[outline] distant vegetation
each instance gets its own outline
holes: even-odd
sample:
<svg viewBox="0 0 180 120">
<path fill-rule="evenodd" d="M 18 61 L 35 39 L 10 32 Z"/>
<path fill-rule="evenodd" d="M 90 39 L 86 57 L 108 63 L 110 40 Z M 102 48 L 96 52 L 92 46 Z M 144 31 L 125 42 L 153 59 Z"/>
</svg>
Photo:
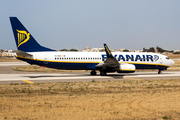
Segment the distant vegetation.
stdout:
<svg viewBox="0 0 180 120">
<path fill-rule="evenodd" d="M 128 49 L 124 49 L 123 52 L 129 52 L 129 50 Z"/>
<path fill-rule="evenodd" d="M 173 52 L 173 54 L 180 54 L 180 51 L 176 52 Z"/>
<path fill-rule="evenodd" d="M 143 48 L 143 52 L 161 52 L 159 53 L 167 52 L 176 54 L 180 54 L 180 52 L 177 53 L 172 50 L 166 50 L 162 48 L 157 46 L 156 48 L 152 47 L 148 48 L 150 49 Z"/>
<path fill-rule="evenodd" d="M 154 47 L 151 47 L 148 49 L 143 48 L 143 52 L 155 52 L 155 51 Z"/>
<path fill-rule="evenodd" d="M 73 49 L 73 48 L 69 50 L 65 49 L 58 50 L 61 51 L 79 51 L 77 49 Z"/>
</svg>

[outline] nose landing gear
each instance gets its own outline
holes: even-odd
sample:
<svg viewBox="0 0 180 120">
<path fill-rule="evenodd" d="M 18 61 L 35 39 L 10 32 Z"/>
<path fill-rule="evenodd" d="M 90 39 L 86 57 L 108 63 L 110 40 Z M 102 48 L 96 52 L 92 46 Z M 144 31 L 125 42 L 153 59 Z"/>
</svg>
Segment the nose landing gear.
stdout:
<svg viewBox="0 0 180 120">
<path fill-rule="evenodd" d="M 162 74 L 162 70 L 159 69 L 158 74 Z"/>
</svg>

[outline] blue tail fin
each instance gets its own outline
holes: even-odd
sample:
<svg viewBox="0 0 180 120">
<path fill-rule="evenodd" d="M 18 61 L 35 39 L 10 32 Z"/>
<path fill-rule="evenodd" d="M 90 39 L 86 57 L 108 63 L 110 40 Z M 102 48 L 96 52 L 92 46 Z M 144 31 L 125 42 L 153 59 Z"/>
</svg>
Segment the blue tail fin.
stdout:
<svg viewBox="0 0 180 120">
<path fill-rule="evenodd" d="M 56 51 L 42 46 L 38 43 L 28 31 L 16 17 L 10 17 L 10 21 L 12 26 L 12 28 L 14 35 L 17 47 L 17 49 L 25 52 L 33 52 L 48 51 Z"/>
</svg>

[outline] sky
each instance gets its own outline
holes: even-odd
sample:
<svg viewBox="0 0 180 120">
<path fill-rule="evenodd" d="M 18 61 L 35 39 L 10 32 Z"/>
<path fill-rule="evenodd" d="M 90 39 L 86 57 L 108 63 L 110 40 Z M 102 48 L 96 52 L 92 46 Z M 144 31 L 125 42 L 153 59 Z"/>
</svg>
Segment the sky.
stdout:
<svg viewBox="0 0 180 120">
<path fill-rule="evenodd" d="M 36 40 L 42 45 L 46 47 L 53 48 L 58 50 L 63 49 L 69 49 L 74 48 L 79 50 L 87 47 L 88 46 L 91 48 L 102 48 L 104 43 L 106 43 L 110 49 L 122 49 L 122 48 L 139 50 L 144 48 L 154 47 L 158 46 L 168 50 L 180 50 L 180 0 L 0 0 L 0 49 L 17 49 L 16 46 L 9 19 L 10 16 L 17 17 Z"/>
</svg>

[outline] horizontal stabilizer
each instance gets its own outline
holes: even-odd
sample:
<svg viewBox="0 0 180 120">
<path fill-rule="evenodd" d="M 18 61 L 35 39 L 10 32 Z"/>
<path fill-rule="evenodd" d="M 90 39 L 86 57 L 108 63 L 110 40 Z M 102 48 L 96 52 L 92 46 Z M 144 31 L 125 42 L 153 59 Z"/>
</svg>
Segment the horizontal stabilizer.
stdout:
<svg viewBox="0 0 180 120">
<path fill-rule="evenodd" d="M 22 51 L 20 50 L 15 50 L 16 55 L 19 56 L 34 56 L 30 54 Z"/>
</svg>

